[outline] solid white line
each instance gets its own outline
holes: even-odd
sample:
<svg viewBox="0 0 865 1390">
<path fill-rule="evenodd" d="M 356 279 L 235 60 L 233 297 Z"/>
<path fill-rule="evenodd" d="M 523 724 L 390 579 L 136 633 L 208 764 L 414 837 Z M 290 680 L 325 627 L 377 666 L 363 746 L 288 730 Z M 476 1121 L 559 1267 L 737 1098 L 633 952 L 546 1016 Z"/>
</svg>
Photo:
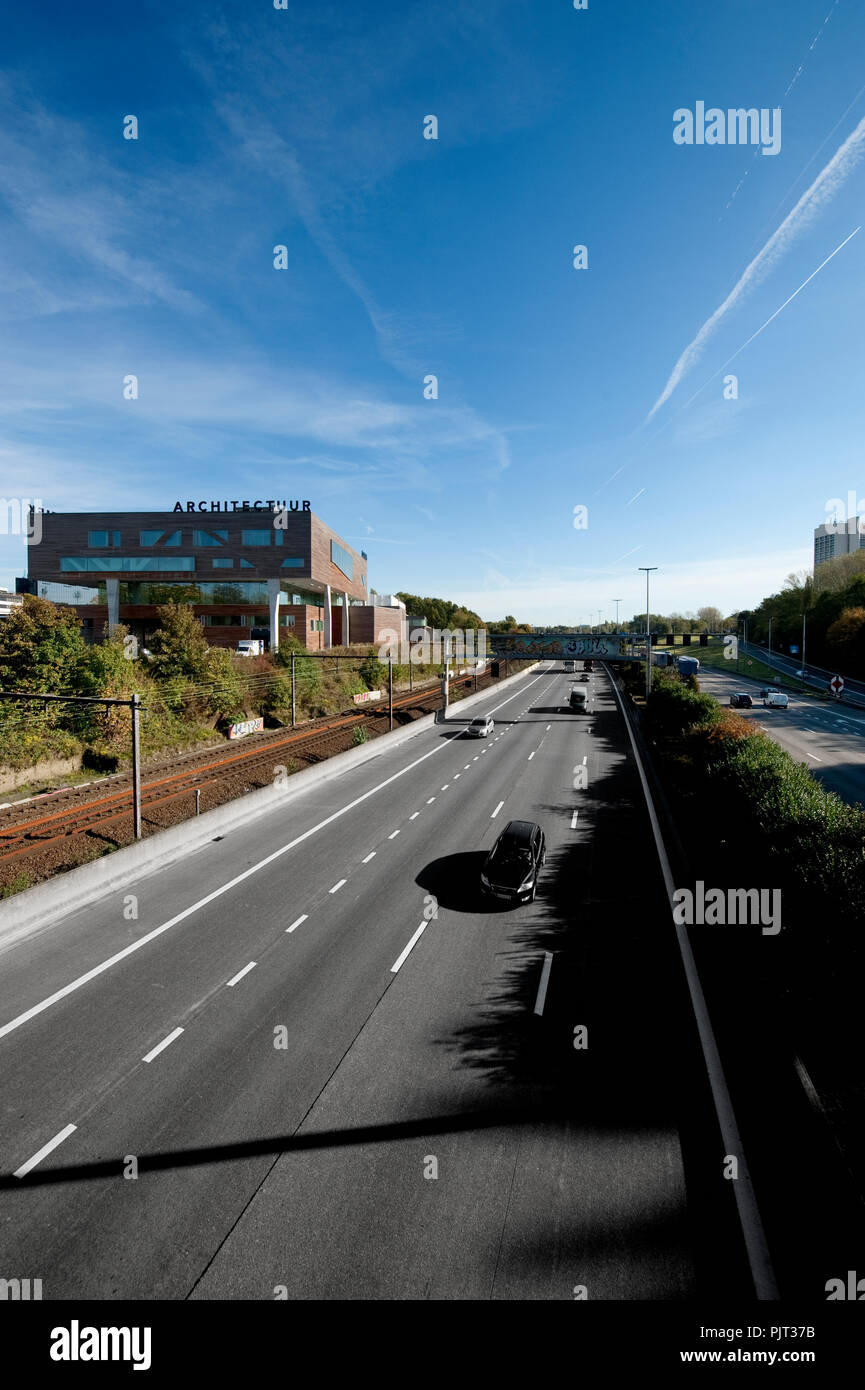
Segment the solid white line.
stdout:
<svg viewBox="0 0 865 1390">
<path fill-rule="evenodd" d="M 571 828 L 572 829 L 576 828 L 578 817 L 579 811 L 575 810 L 572 815 Z"/>
<path fill-rule="evenodd" d="M 527 760 L 531 761 L 535 755 L 535 754 L 534 750 L 529 756 Z"/>
<path fill-rule="evenodd" d="M 397 973 L 408 956 L 425 929 L 428 921 L 424 920 L 417 929 L 391 969 L 391 973 Z"/>
<path fill-rule="evenodd" d="M 253 961 L 245 966 L 242 970 L 226 983 L 226 987 L 232 987 L 237 984 L 240 980 L 254 968 L 255 968 L 257 963 Z"/>
<path fill-rule="evenodd" d="M 420 812 L 414 812 L 409 818 L 410 821 L 415 819 L 416 818 L 420 815 Z"/>
<path fill-rule="evenodd" d="M 401 830 L 397 829 L 388 836 L 388 839 L 391 840 L 395 838 L 399 835 L 400 831 Z"/>
<path fill-rule="evenodd" d="M 375 850 L 364 858 L 361 862 L 364 864 L 368 863 L 376 854 Z"/>
<path fill-rule="evenodd" d="M 447 736 L 426 753 L 343 806 L 319 822 L 154 929 L 1 1027 L 0 1038 L 4 1037 L 100 975 L 162 934 L 230 891 L 239 884 L 260 871 L 396 781 L 411 772 L 427 759 L 444 750 L 453 738 L 458 736 L 461 731 Z M 496 709 L 502 708 L 513 699 L 518 698 L 516 694 L 502 702 Z M 539 673 L 530 684 L 534 684 L 542 677 Z"/>
<path fill-rule="evenodd" d="M 76 1129 L 75 1124 L 69 1124 L 25 1163 L 12 1174 L 16 1177 L 21 1179 L 28 1173 L 45 1157 L 69 1137 Z"/>
<path fill-rule="evenodd" d="M 330 894 L 333 894 L 339 890 L 344 885 L 347 880 L 343 878 L 336 883 L 329 891 Z"/>
<path fill-rule="evenodd" d="M 490 818 L 495 818 L 504 805 L 504 801 L 503 800 L 498 803 Z"/>
<path fill-rule="evenodd" d="M 305 921 L 308 919 L 308 914 L 303 914 L 293 922 L 290 927 L 286 929 L 286 933 L 291 933 Z"/>
<path fill-rule="evenodd" d="M 552 961 L 552 953 L 544 952 L 544 961 L 536 1000 L 534 1008 L 534 1014 L 540 1016 L 543 1014 Z"/>
<path fill-rule="evenodd" d="M 175 1040 L 184 1031 L 182 1027 L 178 1027 L 164 1039 L 142 1059 L 145 1063 L 149 1063 Z"/>
</svg>

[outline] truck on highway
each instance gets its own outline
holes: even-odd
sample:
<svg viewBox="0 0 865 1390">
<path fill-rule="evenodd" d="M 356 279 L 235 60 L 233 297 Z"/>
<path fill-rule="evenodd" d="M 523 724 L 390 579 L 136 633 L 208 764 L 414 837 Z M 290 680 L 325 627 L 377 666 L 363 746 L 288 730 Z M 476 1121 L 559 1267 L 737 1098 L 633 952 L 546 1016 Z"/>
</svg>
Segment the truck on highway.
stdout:
<svg viewBox="0 0 865 1390">
<path fill-rule="evenodd" d="M 700 665 L 699 659 L 689 656 L 679 656 L 677 663 L 677 668 L 680 674 L 684 676 L 696 675 L 699 671 Z"/>
<path fill-rule="evenodd" d="M 236 652 L 238 655 L 254 657 L 259 656 L 264 654 L 264 642 L 260 639 L 245 639 L 238 642 Z"/>
</svg>

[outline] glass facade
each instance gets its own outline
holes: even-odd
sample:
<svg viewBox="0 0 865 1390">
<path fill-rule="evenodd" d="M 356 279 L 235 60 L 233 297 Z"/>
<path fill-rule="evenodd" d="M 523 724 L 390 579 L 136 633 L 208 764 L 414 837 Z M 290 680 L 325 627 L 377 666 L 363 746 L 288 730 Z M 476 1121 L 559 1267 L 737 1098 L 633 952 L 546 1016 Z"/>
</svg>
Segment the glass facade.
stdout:
<svg viewBox="0 0 865 1390">
<path fill-rule="evenodd" d="M 353 558 L 349 552 L 335 541 L 331 539 L 331 560 L 346 576 L 351 581 L 353 577 Z"/>
<path fill-rule="evenodd" d="M 271 533 L 269 530 L 249 529 L 243 529 L 241 535 L 241 540 L 243 545 L 251 546 L 269 546 L 271 539 Z"/>
<path fill-rule="evenodd" d="M 139 544 L 141 548 L 152 547 L 161 541 L 164 546 L 179 546 L 181 542 L 181 534 L 179 530 L 169 533 L 153 530 L 141 530 L 139 534 Z"/>
<path fill-rule="evenodd" d="M 87 543 L 89 548 L 106 548 L 110 546 L 118 547 L 121 543 L 121 532 L 117 530 L 110 532 L 107 530 L 94 530 L 88 532 L 88 539 Z"/>
<path fill-rule="evenodd" d="M 193 532 L 193 546 L 198 547 L 212 547 L 220 545 L 228 540 L 228 530 L 218 529 L 211 532 L 195 529 Z"/>
<path fill-rule="evenodd" d="M 234 562 L 232 558 L 214 558 L 212 561 L 212 566 L 217 569 L 232 569 L 234 565 Z"/>
<path fill-rule="evenodd" d="M 191 571 L 195 568 L 194 556 L 141 556 L 137 557 L 121 556 L 89 556 L 83 557 L 65 556 L 60 558 L 60 570 L 68 572 L 95 572 L 115 571 L 120 572 Z"/>
</svg>

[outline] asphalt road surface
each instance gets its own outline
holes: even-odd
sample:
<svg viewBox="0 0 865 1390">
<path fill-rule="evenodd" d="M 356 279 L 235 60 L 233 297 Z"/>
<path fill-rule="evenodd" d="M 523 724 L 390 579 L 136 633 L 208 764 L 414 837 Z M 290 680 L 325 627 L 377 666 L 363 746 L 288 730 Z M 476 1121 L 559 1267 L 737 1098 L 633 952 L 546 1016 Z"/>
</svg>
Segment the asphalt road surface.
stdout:
<svg viewBox="0 0 865 1390">
<path fill-rule="evenodd" d="M 865 711 L 790 694 L 788 710 L 764 708 L 760 696 L 761 682 L 706 669 L 698 674 L 701 688 L 727 706 L 731 692 L 738 691 L 750 693 L 755 703 L 752 709 L 738 709 L 740 715 L 753 720 L 798 761 L 804 762 L 825 787 L 849 803 L 865 803 Z"/>
<path fill-rule="evenodd" d="M 447 721 L 100 903 L 4 947 L 0 909 L 0 1276 L 42 1278 L 44 1298 L 545 1299 L 687 1299 L 742 1276 L 730 1184 L 718 1181 L 720 1145 L 637 775 L 606 673 L 592 676 L 587 715 L 562 710 L 573 677 L 546 667 L 501 687 L 470 713 L 492 712 L 497 728 L 489 740 L 468 739 L 457 704 Z M 484 855 L 510 818 L 536 819 L 547 833 L 547 859 L 536 902 L 510 908 L 481 897 L 477 878 Z"/>
</svg>

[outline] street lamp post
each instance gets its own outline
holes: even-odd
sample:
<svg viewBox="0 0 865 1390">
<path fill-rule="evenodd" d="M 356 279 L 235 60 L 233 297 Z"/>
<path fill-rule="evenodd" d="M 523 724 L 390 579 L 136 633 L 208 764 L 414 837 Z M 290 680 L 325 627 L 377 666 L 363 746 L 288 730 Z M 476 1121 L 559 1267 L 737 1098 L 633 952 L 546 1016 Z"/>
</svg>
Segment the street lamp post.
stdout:
<svg viewBox="0 0 865 1390">
<path fill-rule="evenodd" d="M 651 675 L 652 659 L 650 624 L 649 583 L 649 574 L 660 567 L 637 567 L 641 571 L 645 571 L 647 576 L 646 581 L 647 594 L 646 603 L 646 700 L 651 695 Z"/>
<path fill-rule="evenodd" d="M 621 600 L 620 598 L 616 598 L 612 600 L 616 606 L 616 631 L 619 632 L 619 607 Z"/>
</svg>

